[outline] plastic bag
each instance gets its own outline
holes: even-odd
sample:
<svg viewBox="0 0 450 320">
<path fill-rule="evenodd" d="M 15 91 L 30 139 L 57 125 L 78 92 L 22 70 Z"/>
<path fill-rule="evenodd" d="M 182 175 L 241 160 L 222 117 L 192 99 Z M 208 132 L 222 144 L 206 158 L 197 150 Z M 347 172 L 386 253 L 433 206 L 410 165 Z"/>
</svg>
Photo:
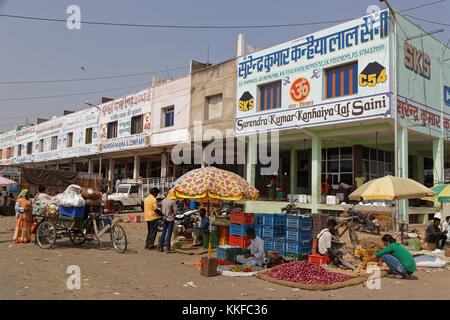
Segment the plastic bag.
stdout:
<svg viewBox="0 0 450 320">
<path fill-rule="evenodd" d="M 81 207 L 85 206 L 85 202 L 82 196 L 81 197 L 81 192 L 82 188 L 80 186 L 76 185 L 70 185 L 64 192 L 64 193 L 58 195 L 57 198 L 57 203 L 65 207 Z"/>
<path fill-rule="evenodd" d="M 440 268 L 445 267 L 446 263 L 446 262 L 437 257 L 430 255 L 422 255 L 420 256 L 414 257 L 415 263 L 416 261 L 416 266 L 429 267 L 433 267 Z"/>
</svg>

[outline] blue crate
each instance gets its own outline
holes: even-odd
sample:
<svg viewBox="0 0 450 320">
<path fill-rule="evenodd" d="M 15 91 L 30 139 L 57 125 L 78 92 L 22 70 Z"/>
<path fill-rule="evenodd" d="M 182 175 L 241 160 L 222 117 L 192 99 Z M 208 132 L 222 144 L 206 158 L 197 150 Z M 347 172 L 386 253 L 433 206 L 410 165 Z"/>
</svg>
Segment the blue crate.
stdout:
<svg viewBox="0 0 450 320">
<path fill-rule="evenodd" d="M 264 245 L 264 249 L 265 251 L 269 251 L 273 250 L 273 240 L 270 238 L 263 238 Z"/>
<path fill-rule="evenodd" d="M 223 247 L 219 246 L 217 249 L 217 258 L 220 259 L 225 260 L 226 256 L 226 249 Z"/>
<path fill-rule="evenodd" d="M 77 218 L 84 217 L 85 211 L 85 207 L 68 207 L 60 206 L 59 209 L 59 213 L 62 215 Z"/>
<path fill-rule="evenodd" d="M 263 226 L 262 229 L 262 236 L 266 238 L 279 239 L 284 239 L 285 237 L 285 227 L 283 226 Z"/>
<path fill-rule="evenodd" d="M 298 229 L 300 228 L 301 218 L 302 218 L 301 216 L 291 215 L 287 215 L 286 218 L 286 227 L 289 228 Z"/>
<path fill-rule="evenodd" d="M 263 225 L 266 226 L 285 226 L 286 224 L 286 214 L 267 214 L 263 216 Z"/>
<path fill-rule="evenodd" d="M 265 214 L 263 213 L 255 213 L 254 216 L 254 222 L 255 226 L 262 226 L 263 224 L 263 218 Z"/>
<path fill-rule="evenodd" d="M 286 248 L 286 242 L 283 240 L 273 240 L 273 246 L 272 246 L 274 251 L 285 252 Z"/>
<path fill-rule="evenodd" d="M 311 216 L 302 216 L 301 223 L 301 229 L 306 230 L 312 230 L 313 223 L 312 218 Z"/>
<path fill-rule="evenodd" d="M 297 242 L 299 242 L 312 239 L 312 231 L 310 230 L 305 230 L 289 228 L 286 231 L 286 241 Z"/>
<path fill-rule="evenodd" d="M 254 228 L 254 225 L 252 224 L 247 224 L 243 225 L 241 224 L 237 224 L 231 223 L 230 226 L 230 233 L 231 235 L 240 236 L 247 236 L 245 230 L 250 227 L 250 228 Z"/>
<path fill-rule="evenodd" d="M 262 238 L 262 226 L 256 225 L 255 226 L 255 233 L 258 237 Z"/>
<path fill-rule="evenodd" d="M 308 241 L 302 241 L 301 243 L 295 242 L 290 241 L 286 242 L 286 252 L 290 253 L 299 254 L 306 254 L 311 253 L 312 245 L 312 241 L 310 240 L 306 240 Z"/>
</svg>

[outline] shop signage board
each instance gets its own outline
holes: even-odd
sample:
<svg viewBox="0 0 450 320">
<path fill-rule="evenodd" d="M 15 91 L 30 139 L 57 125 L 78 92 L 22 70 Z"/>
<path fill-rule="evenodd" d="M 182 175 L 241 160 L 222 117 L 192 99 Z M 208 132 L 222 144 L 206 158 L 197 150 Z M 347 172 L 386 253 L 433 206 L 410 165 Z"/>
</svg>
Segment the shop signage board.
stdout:
<svg viewBox="0 0 450 320">
<path fill-rule="evenodd" d="M 237 92 L 235 130 L 236 135 L 249 134 L 261 131 L 281 130 L 292 128 L 307 127 L 367 119 L 390 115 L 390 84 L 389 19 L 388 9 L 374 13 L 309 35 L 237 58 Z"/>
<path fill-rule="evenodd" d="M 101 108 L 98 132 L 99 139 L 98 152 L 108 152 L 129 149 L 134 149 L 146 147 L 150 145 L 151 119 L 151 100 L 152 94 L 151 87 L 136 93 L 122 97 L 112 101 L 107 102 L 99 106 Z M 142 132 L 138 134 L 131 134 L 132 124 L 132 118 L 142 115 Z M 117 137 L 108 139 L 108 123 L 117 121 Z"/>
</svg>

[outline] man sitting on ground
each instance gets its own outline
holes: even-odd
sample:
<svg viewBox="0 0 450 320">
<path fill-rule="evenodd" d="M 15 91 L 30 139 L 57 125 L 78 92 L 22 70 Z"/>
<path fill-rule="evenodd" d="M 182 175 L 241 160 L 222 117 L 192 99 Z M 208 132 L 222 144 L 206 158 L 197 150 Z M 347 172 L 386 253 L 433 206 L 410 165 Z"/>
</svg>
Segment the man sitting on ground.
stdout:
<svg viewBox="0 0 450 320">
<path fill-rule="evenodd" d="M 377 260 L 377 259 L 381 258 L 378 263 L 380 267 L 383 261 L 389 268 L 394 277 L 400 279 L 406 278 L 410 278 L 413 272 L 417 270 L 414 258 L 412 256 L 409 251 L 400 244 L 389 234 L 385 234 L 382 238 L 383 243 L 385 248 L 378 252 L 367 260 L 366 261 L 363 266 L 366 268 L 368 262 Z"/>
<path fill-rule="evenodd" d="M 426 230 L 425 239 L 426 242 L 435 243 L 436 247 L 436 249 L 440 249 L 443 250 L 446 243 L 447 237 L 447 231 L 446 229 L 443 233 L 441 230 L 439 226 L 440 226 L 440 221 L 442 221 L 438 218 L 436 216 L 433 220 L 433 223 L 430 224 Z"/>
<path fill-rule="evenodd" d="M 332 235 L 335 230 L 337 226 L 337 222 L 333 219 L 329 219 L 327 223 L 327 228 L 324 229 L 319 233 L 318 238 L 317 249 L 319 254 L 323 256 L 327 256 L 332 260 L 334 265 L 339 264 L 343 254 L 342 250 L 338 250 L 338 245 L 332 241 Z"/>
<path fill-rule="evenodd" d="M 199 212 L 201 218 L 200 227 L 194 227 L 193 230 L 191 228 L 192 234 L 192 236 L 194 240 L 193 244 L 194 246 L 201 245 L 203 244 L 202 237 L 202 235 L 203 231 L 208 230 L 208 218 L 206 215 L 206 210 L 205 208 L 201 208 Z"/>
<path fill-rule="evenodd" d="M 253 228 L 247 228 L 246 231 L 247 236 L 250 238 L 251 242 L 249 249 L 251 254 L 240 255 L 236 256 L 236 262 L 242 264 L 246 266 L 259 266 L 261 267 L 264 263 L 264 257 L 265 253 L 264 248 L 264 242 L 260 237 L 256 236 L 255 232 Z"/>
</svg>

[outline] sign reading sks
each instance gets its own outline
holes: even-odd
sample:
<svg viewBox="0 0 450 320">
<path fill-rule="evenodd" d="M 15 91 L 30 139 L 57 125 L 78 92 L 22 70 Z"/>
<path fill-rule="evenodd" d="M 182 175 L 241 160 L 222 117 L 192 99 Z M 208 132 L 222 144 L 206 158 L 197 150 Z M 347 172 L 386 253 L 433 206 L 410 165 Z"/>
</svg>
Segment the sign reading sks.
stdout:
<svg viewBox="0 0 450 320">
<path fill-rule="evenodd" d="M 265 49 L 254 52 L 237 58 L 237 79 L 235 135 L 253 134 L 261 131 L 282 130 L 324 125 L 384 117 L 390 114 L 389 31 L 389 14 L 387 9 L 378 12 Z"/>
<path fill-rule="evenodd" d="M 417 73 L 426 78 L 430 79 L 431 74 L 430 57 L 423 52 L 410 45 L 405 41 L 404 46 L 404 63 L 406 67 L 417 74 Z"/>
</svg>

